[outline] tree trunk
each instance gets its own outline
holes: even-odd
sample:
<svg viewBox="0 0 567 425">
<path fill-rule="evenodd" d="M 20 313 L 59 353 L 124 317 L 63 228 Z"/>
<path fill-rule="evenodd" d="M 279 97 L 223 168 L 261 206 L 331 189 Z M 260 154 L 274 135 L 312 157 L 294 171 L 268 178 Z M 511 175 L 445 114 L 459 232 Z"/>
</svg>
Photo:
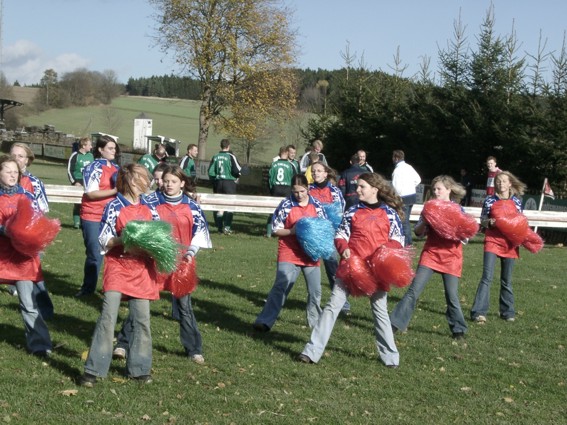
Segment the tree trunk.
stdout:
<svg viewBox="0 0 567 425">
<path fill-rule="evenodd" d="M 211 120 L 211 117 L 209 109 L 210 89 L 205 89 L 203 96 L 202 102 L 200 107 L 199 118 L 199 124 L 198 147 L 198 158 L 203 161 L 206 157 L 206 148 Z"/>
</svg>

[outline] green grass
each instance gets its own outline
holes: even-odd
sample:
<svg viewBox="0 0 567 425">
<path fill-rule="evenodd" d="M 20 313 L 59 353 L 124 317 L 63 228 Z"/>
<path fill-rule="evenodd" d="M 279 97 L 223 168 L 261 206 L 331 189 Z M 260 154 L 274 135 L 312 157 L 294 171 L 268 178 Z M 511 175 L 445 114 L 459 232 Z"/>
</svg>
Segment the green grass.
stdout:
<svg viewBox="0 0 567 425">
<path fill-rule="evenodd" d="M 0 419 L 7 423 L 79 424 L 87 423 L 304 424 L 428 423 L 435 424 L 538 424 L 567 422 L 565 345 L 567 338 L 565 304 L 567 289 L 563 279 L 565 250 L 548 246 L 538 256 L 524 252 L 514 271 L 517 319 L 513 324 L 497 319 L 498 283 L 493 284 L 490 312 L 486 326 L 470 323 L 466 341 L 453 344 L 444 314 L 445 306 L 441 278 L 435 275 L 423 293 L 407 334 L 396 335 L 402 366 L 396 370 L 386 369 L 377 359 L 368 299 L 352 298 L 352 316 L 338 320 L 323 359 L 318 365 L 306 365 L 293 361 L 311 335 L 305 324 L 305 283 L 300 277 L 271 333 L 256 336 L 250 327 L 274 281 L 277 241 L 262 237 L 266 216 L 235 214 L 235 236 L 212 235 L 214 249 L 199 252 L 198 267 L 201 282 L 192 299 L 203 339 L 206 366 L 195 365 L 185 357 L 178 339 L 178 324 L 171 319 L 168 293 L 152 304 L 153 364 L 154 383 L 145 387 L 123 379 L 124 362 L 113 361 L 109 377 L 89 390 L 75 385 L 83 367 L 81 356 L 88 348 L 101 305 L 101 298 L 76 299 L 72 296 L 80 286 L 84 258 L 81 234 L 72 228 L 71 206 L 52 204 L 51 216 L 61 219 L 63 228 L 55 243 L 47 249 L 43 264 L 57 315 L 48 325 L 56 348 L 52 357 L 45 362 L 27 355 L 17 300 L 0 291 L 0 389 Z M 482 240 L 478 237 L 464 247 L 465 259 L 460 294 L 465 315 L 469 312 L 482 269 Z M 390 310 L 405 292 L 396 288 L 389 296 Z M 328 285 L 324 277 L 323 301 L 329 298 Z M 43 165 L 34 163 L 31 170 L 39 175 Z M 123 319 L 128 312 L 124 306 L 119 314 Z M 77 390 L 76 395 L 65 395 L 65 390 Z"/>
<path fill-rule="evenodd" d="M 187 146 L 191 143 L 197 143 L 198 137 L 198 118 L 200 103 L 196 101 L 176 99 L 170 99 L 122 96 L 114 99 L 110 107 L 101 106 L 77 107 L 62 109 L 52 109 L 39 114 L 29 115 L 24 118 L 25 125 L 34 125 L 42 127 L 46 124 L 54 125 L 56 130 L 80 136 L 87 135 L 94 132 L 100 132 L 111 133 L 119 137 L 119 142 L 128 146 L 132 146 L 134 119 L 143 112 L 146 116 L 152 119 L 153 135 L 160 135 L 181 140 L 180 154 L 184 156 Z M 299 144 L 299 152 L 303 152 L 297 123 L 305 119 L 300 117 L 297 122 L 290 123 L 281 136 L 274 130 L 268 139 L 262 142 L 253 153 L 253 163 L 263 164 L 270 163 L 272 158 L 277 155 L 280 146 L 292 143 Z M 218 151 L 220 140 L 227 136 L 215 132 L 212 126 L 207 144 L 207 160 Z M 111 122 L 119 123 L 115 128 L 109 127 L 109 119 L 106 110 L 110 110 Z M 239 153 L 235 142 L 233 147 Z"/>
</svg>

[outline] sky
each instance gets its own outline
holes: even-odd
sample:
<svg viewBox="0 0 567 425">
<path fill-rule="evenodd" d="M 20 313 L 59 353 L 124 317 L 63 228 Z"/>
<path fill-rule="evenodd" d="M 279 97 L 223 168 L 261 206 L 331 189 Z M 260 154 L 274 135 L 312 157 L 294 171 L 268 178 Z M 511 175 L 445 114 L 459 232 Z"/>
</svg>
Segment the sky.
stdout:
<svg viewBox="0 0 567 425">
<path fill-rule="evenodd" d="M 397 50 L 405 69 L 403 76 L 410 77 L 418 73 L 424 57 L 430 57 L 430 71 L 435 72 L 438 67 L 438 53 L 453 37 L 454 23 L 460 15 L 470 47 L 474 49 L 481 24 L 491 3 L 494 7 L 496 35 L 507 36 L 514 26 L 520 47 L 519 54 L 537 54 L 540 31 L 542 40 L 547 43 L 546 52 L 560 52 L 567 27 L 567 0 L 287 0 L 286 4 L 294 11 L 290 16 L 292 27 L 296 29 L 299 52 L 297 66 L 304 68 L 338 69 L 344 66 L 343 55 L 348 44 L 351 55 L 356 55 L 356 65 L 362 59 L 367 68 L 391 73 Z M 180 74 L 171 55 L 164 54 L 152 41 L 155 34 L 155 11 L 147 0 L 0 0 L 2 7 L 2 18 L 0 44 L 0 67 L 10 84 L 17 81 L 22 85 L 39 83 L 46 69 L 54 69 L 60 76 L 81 67 L 93 71 L 114 70 L 120 82 L 126 83 L 129 78 L 149 77 L 153 75 Z"/>
</svg>

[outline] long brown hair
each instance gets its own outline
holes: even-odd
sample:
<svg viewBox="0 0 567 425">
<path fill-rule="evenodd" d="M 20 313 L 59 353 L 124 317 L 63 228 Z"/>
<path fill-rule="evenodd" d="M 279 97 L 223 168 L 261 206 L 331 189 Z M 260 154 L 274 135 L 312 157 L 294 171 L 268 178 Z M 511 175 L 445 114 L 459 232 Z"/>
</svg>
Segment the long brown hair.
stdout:
<svg viewBox="0 0 567 425">
<path fill-rule="evenodd" d="M 431 185 L 431 191 L 433 188 L 439 182 L 444 185 L 446 189 L 450 190 L 450 199 L 455 202 L 459 202 L 466 194 L 466 189 L 460 184 L 455 181 L 451 176 L 445 175 L 439 175 L 432 180 Z"/>
<path fill-rule="evenodd" d="M 377 198 L 382 202 L 395 209 L 401 220 L 403 220 L 405 216 L 403 212 L 403 202 L 399 195 L 397 195 L 394 189 L 388 181 L 384 177 L 377 173 L 364 173 L 357 178 L 363 180 L 370 185 L 378 189 Z"/>
<path fill-rule="evenodd" d="M 150 179 L 147 171 L 145 167 L 139 164 L 129 164 L 119 168 L 117 177 L 116 186 L 119 193 L 127 195 L 134 195 L 134 186 L 138 187 L 142 192 L 146 192 L 150 185 Z"/>
<path fill-rule="evenodd" d="M 192 194 L 196 192 L 196 186 L 193 179 L 187 175 L 179 165 L 173 164 L 169 164 L 163 169 L 162 180 L 166 174 L 170 174 L 178 178 L 185 183 L 182 189 L 183 193 L 192 198 Z"/>
<path fill-rule="evenodd" d="M 504 175 L 508 176 L 511 186 L 510 190 L 513 195 L 521 196 L 524 194 L 527 187 L 524 183 L 519 180 L 516 176 L 509 171 L 501 171 L 496 175 L 495 180 L 499 178 L 499 176 Z"/>
</svg>

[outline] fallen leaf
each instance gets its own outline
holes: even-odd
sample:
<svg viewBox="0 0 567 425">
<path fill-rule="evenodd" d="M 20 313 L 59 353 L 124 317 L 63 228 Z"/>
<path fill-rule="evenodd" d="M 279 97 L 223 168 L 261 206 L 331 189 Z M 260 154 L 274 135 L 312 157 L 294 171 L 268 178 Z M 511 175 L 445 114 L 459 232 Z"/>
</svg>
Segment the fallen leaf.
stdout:
<svg viewBox="0 0 567 425">
<path fill-rule="evenodd" d="M 470 391 L 473 389 L 470 387 L 461 387 L 460 390 L 466 392 Z"/>
<path fill-rule="evenodd" d="M 141 419 L 147 421 L 151 420 L 151 417 L 148 415 L 146 414 L 142 416 Z"/>
<path fill-rule="evenodd" d="M 512 403 L 513 401 L 514 400 L 510 397 L 504 397 L 503 400 L 508 403 Z"/>
<path fill-rule="evenodd" d="M 77 389 L 70 389 L 68 390 L 64 390 L 59 393 L 65 396 L 73 396 L 77 395 L 78 391 Z"/>
<path fill-rule="evenodd" d="M 86 361 L 88 356 L 89 350 L 85 350 L 87 351 L 83 351 L 81 355 L 81 359 L 82 361 Z"/>
</svg>

